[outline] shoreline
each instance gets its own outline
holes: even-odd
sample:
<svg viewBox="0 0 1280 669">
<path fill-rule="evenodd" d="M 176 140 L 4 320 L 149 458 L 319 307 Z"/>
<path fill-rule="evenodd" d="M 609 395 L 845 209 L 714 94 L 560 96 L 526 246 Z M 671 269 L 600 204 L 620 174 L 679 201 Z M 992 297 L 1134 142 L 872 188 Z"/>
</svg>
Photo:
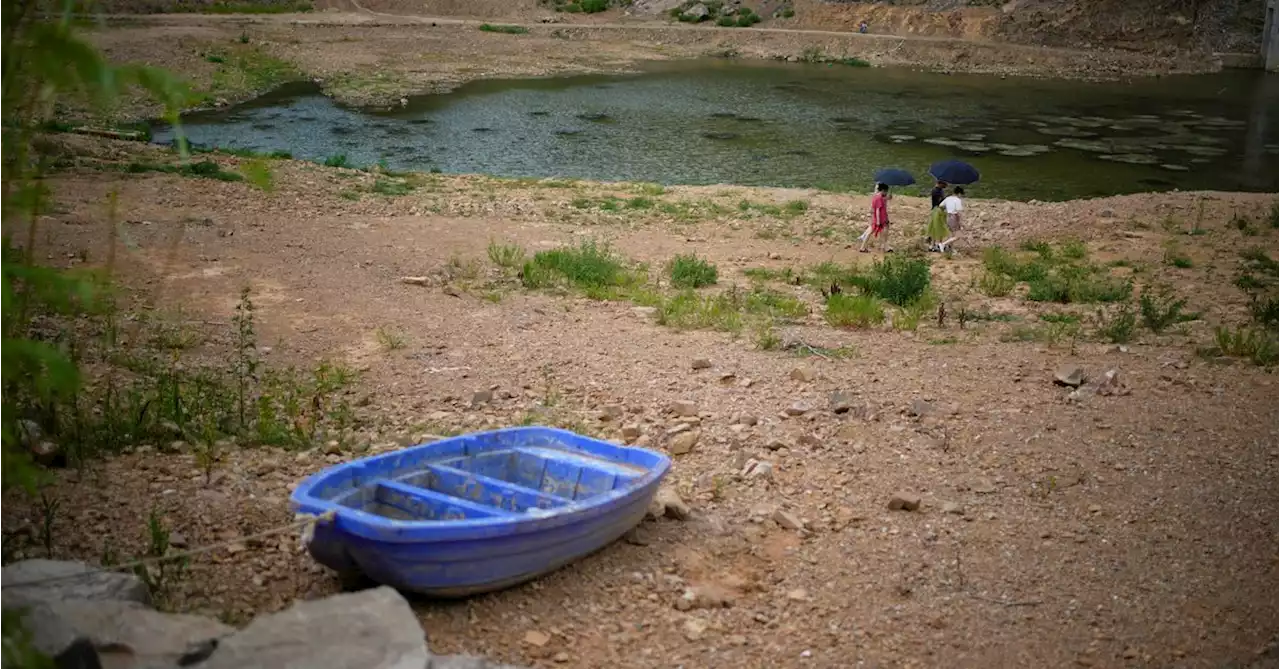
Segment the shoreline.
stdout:
<svg viewBox="0 0 1280 669">
<path fill-rule="evenodd" d="M 102 16 L 101 27 L 91 31 L 111 57 L 113 48 L 130 52 L 153 31 L 173 32 L 195 40 L 223 41 L 244 34 L 265 53 L 291 66 L 300 77 L 321 82 L 326 95 L 345 105 L 390 106 L 409 96 L 448 92 L 470 81 L 494 78 L 520 78 L 593 73 L 622 75 L 643 62 L 713 57 L 799 62 L 830 62 L 853 57 L 876 66 L 906 67 L 924 71 L 1087 81 L 1109 81 L 1222 71 L 1221 59 L 1191 55 L 1176 59 L 1148 54 L 1099 49 L 1079 50 L 943 37 L 905 36 L 775 28 L 720 28 L 647 21 L 607 24 L 504 22 L 528 30 L 522 35 L 494 35 L 480 32 L 481 19 L 328 12 L 260 15 L 159 14 Z M 213 96 L 220 106 L 250 99 L 261 92 L 245 89 Z M 153 64 L 164 64 L 168 45 L 143 55 Z M 201 83 L 201 67 L 183 67 L 181 71 Z M 343 59 L 344 46 L 357 53 Z"/>
</svg>

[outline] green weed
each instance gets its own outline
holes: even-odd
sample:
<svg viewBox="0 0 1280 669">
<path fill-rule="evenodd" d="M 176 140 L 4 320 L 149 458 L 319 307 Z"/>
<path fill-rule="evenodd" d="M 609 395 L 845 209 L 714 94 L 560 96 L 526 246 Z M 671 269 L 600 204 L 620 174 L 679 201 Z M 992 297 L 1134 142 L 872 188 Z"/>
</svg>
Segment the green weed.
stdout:
<svg viewBox="0 0 1280 669">
<path fill-rule="evenodd" d="M 898 306 L 906 306 L 923 296 L 930 286 L 931 277 L 930 266 L 927 260 L 915 258 L 902 254 L 887 257 L 883 260 L 875 263 L 867 274 L 848 277 L 849 281 L 867 293 Z"/>
<path fill-rule="evenodd" d="M 524 264 L 526 256 L 526 250 L 517 244 L 500 244 L 491 240 L 487 247 L 487 254 L 490 261 L 495 265 L 505 270 L 515 270 Z"/>
<path fill-rule="evenodd" d="M 562 281 L 583 291 L 591 298 L 606 299 L 616 294 L 617 289 L 635 283 L 634 279 L 626 270 L 621 259 L 606 245 L 599 245 L 593 240 L 584 242 L 577 247 L 567 247 L 539 252 L 529 261 L 525 262 L 521 277 L 525 287 L 532 289 L 550 287 L 558 281 Z"/>
<path fill-rule="evenodd" d="M 1007 275 L 987 270 L 979 277 L 977 284 L 978 290 L 983 294 L 987 296 L 996 298 L 1008 296 L 1012 292 L 1016 285 L 1016 280 L 1012 277 Z"/>
<path fill-rule="evenodd" d="M 405 181 L 400 179 L 382 178 L 377 178 L 371 189 L 374 193 L 390 196 L 399 196 L 406 195 L 414 190 L 414 186 Z"/>
<path fill-rule="evenodd" d="M 383 349 L 388 352 L 403 349 L 407 344 L 407 340 L 404 335 L 392 329 L 382 326 L 375 331 L 376 340 Z"/>
<path fill-rule="evenodd" d="M 1095 318 L 1096 332 L 1099 337 L 1108 342 L 1115 344 L 1124 344 L 1132 341 L 1137 322 L 1137 314 L 1129 303 L 1124 303 L 1109 315 L 1103 309 L 1097 312 Z"/>
<path fill-rule="evenodd" d="M 1231 328 L 1220 326 L 1215 329 L 1215 341 L 1222 354 L 1232 357 L 1245 358 L 1260 366 L 1273 366 L 1277 365 L 1278 351 L 1277 337 L 1274 331 L 1266 332 L 1250 328 Z"/>
<path fill-rule="evenodd" d="M 341 153 L 331 155 L 325 158 L 322 164 L 327 167 L 346 168 L 352 167 L 346 155 Z"/>
<path fill-rule="evenodd" d="M 882 302 L 876 297 L 869 295 L 850 295 L 841 293 L 828 296 L 826 301 L 825 318 L 828 323 L 837 327 L 877 327 L 883 324 L 884 318 L 884 307 Z"/>
<path fill-rule="evenodd" d="M 692 254 L 676 256 L 669 264 L 668 271 L 673 286 L 682 289 L 689 288 L 694 289 L 715 284 L 718 278 L 718 270 L 714 265 Z"/>
<path fill-rule="evenodd" d="M 1139 297 L 1139 304 L 1140 312 L 1144 325 L 1153 332 L 1159 334 L 1174 325 L 1185 322 L 1198 320 L 1199 315 L 1192 313 L 1183 313 L 1187 300 L 1176 298 L 1168 288 L 1162 287 L 1156 289 L 1144 288 Z"/>
</svg>

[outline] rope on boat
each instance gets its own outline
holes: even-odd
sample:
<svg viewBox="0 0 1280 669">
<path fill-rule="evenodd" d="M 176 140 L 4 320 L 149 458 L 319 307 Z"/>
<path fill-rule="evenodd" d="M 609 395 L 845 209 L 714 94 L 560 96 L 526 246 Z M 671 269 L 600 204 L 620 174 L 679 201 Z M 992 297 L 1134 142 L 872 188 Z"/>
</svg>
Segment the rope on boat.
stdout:
<svg viewBox="0 0 1280 669">
<path fill-rule="evenodd" d="M 243 536 L 177 553 L 170 553 L 163 556 L 147 558 L 108 567 L 92 568 L 80 573 L 12 583 L 1 583 L 0 588 L 11 588 L 28 587 L 92 576 L 101 573 L 132 571 L 140 567 L 145 568 L 154 565 L 208 553 L 237 544 L 256 540 L 296 530 L 301 530 L 300 550 L 305 550 L 313 539 L 316 525 L 323 523 L 332 523 L 336 515 L 336 511 L 330 510 L 321 514 L 297 513 L 293 522 L 246 536 Z"/>
</svg>

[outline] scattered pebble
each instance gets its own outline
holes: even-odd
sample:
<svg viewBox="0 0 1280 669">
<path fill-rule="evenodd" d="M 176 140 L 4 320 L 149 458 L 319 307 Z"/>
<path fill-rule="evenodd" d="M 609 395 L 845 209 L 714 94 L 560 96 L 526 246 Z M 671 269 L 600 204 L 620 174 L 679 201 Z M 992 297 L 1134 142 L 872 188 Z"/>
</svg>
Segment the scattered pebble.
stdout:
<svg viewBox="0 0 1280 669">
<path fill-rule="evenodd" d="M 550 635 L 537 630 L 529 630 L 524 636 L 525 643 L 539 648 L 544 647 L 549 643 L 551 639 Z"/>
<path fill-rule="evenodd" d="M 797 516 L 785 510 L 779 509 L 773 513 L 773 520 L 780 526 L 785 529 L 798 531 L 805 529 L 805 522 Z"/>
<path fill-rule="evenodd" d="M 809 412 L 814 408 L 811 403 L 802 400 L 792 403 L 785 411 L 788 416 L 799 416 Z"/>
<path fill-rule="evenodd" d="M 1080 387 L 1084 382 L 1084 369 L 1078 365 L 1068 364 L 1058 367 L 1054 374 L 1054 382 L 1059 385 L 1073 387 Z"/>
<path fill-rule="evenodd" d="M 693 451 L 700 437 L 700 432 L 697 430 L 688 430 L 675 435 L 668 442 L 668 451 L 674 455 L 684 455 Z"/>
<path fill-rule="evenodd" d="M 812 382 L 817 379 L 817 372 L 806 366 L 797 366 L 791 371 L 789 376 L 791 380 L 807 383 Z"/>
<path fill-rule="evenodd" d="M 673 402 L 670 406 L 670 411 L 678 416 L 687 417 L 698 416 L 698 408 L 695 402 L 684 400 Z"/>
<path fill-rule="evenodd" d="M 692 360 L 691 366 L 693 370 L 699 370 L 711 368 L 712 364 L 710 360 L 706 358 L 696 358 Z"/>
<path fill-rule="evenodd" d="M 921 502 L 920 496 L 911 493 L 901 492 L 892 496 L 888 503 L 888 510 L 894 510 L 915 511 L 919 509 Z"/>
</svg>

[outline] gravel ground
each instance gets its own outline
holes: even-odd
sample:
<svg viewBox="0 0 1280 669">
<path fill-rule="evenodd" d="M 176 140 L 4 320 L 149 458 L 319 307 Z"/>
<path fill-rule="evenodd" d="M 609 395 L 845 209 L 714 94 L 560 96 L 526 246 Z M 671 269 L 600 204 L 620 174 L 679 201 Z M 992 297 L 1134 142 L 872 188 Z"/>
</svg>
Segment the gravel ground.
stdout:
<svg viewBox="0 0 1280 669">
<path fill-rule="evenodd" d="M 651 447 L 667 448 L 666 430 L 690 422 L 700 434 L 690 453 L 678 455 L 668 483 L 693 510 L 689 520 L 648 520 L 622 542 L 531 584 L 463 602 L 415 602 L 434 651 L 475 652 L 540 667 L 711 667 L 1276 666 L 1277 387 L 1275 370 L 1195 355 L 1217 324 L 1245 322 L 1245 298 L 1231 283 L 1242 247 L 1277 248 L 1269 195 L 1214 193 L 1151 194 L 1052 204 L 972 200 L 968 237 L 955 257 L 934 259 L 934 283 L 954 316 L 941 327 L 930 317 L 915 331 L 833 329 L 822 322 L 815 291 L 783 285 L 813 305 L 814 315 L 782 330 L 783 340 L 857 351 L 844 359 L 759 350 L 751 336 L 665 328 L 629 304 L 500 288 L 496 296 L 463 281 L 420 286 L 402 284 L 401 276 L 446 276 L 474 258 L 484 265 L 488 240 L 518 242 L 530 252 L 594 236 L 659 269 L 673 254 L 694 252 L 718 264 L 721 286 L 749 284 L 742 269 L 872 261 L 848 243 L 864 217 L 866 196 L 721 186 L 670 188 L 653 198 L 663 202 L 724 202 L 725 211 L 689 222 L 654 210 L 607 212 L 575 208 L 574 199 L 637 193 L 633 184 L 556 184 L 432 175 L 406 196 L 338 196 L 371 186 L 371 174 L 289 161 L 275 163 L 276 191 L 265 195 L 244 184 L 94 170 L 95 161 L 126 160 L 140 149 L 123 143 L 66 138 L 91 158 L 52 181 L 62 208 L 44 221 L 40 251 L 55 263 L 107 258 L 106 194 L 118 190 L 122 236 L 116 273 L 132 299 L 202 331 L 206 353 L 231 342 L 230 317 L 241 286 L 251 285 L 271 365 L 337 358 L 362 372 L 355 394 L 366 420 L 357 449 L 243 449 L 227 452 L 208 485 L 193 456 L 144 446 L 79 472 L 62 470 L 49 495 L 61 501 L 52 530 L 54 557 L 98 561 L 106 538 L 123 557 L 144 551 L 145 517 L 155 507 L 188 547 L 230 539 L 289 522 L 288 493 L 301 477 L 369 448 L 382 451 L 431 431 L 506 426 L 547 405 L 605 437 L 620 438 L 622 425 L 637 425 Z M 959 307 L 1034 317 L 1057 310 L 1011 297 L 987 299 L 972 288 L 982 245 L 1070 238 L 1085 240 L 1092 257 L 1146 265 L 1138 280 L 1172 284 L 1204 318 L 1159 336 L 1144 333 L 1123 349 L 1086 338 L 1070 342 L 1006 341 L 1014 322 L 955 323 Z M 238 621 L 340 588 L 284 535 L 195 559 L 169 592 L 168 606 Z M 7 559 L 39 555 L 40 505 L 15 496 L 3 500 Z M 1118 369 L 1117 391 L 1074 400 L 1053 378 L 1062 365 L 1079 365 L 1093 380 Z M 805 199 L 809 209 L 791 218 L 752 214 L 731 205 L 743 199 L 766 204 Z M 1170 240 L 1186 246 L 1196 265 L 1181 270 L 1159 262 Z M 898 197 L 894 220 L 923 220 L 925 200 Z M 1260 220 L 1258 236 L 1246 236 L 1229 223 L 1237 212 Z M 403 349 L 379 347 L 378 328 L 405 333 Z M 1203 201 L 1205 235 L 1183 235 Z M 669 411 L 675 401 L 693 402 L 698 416 L 680 418 Z M 495 387 L 494 401 L 472 407 L 472 393 Z M 829 401 L 839 390 L 853 409 L 835 414 Z M 621 420 L 598 419 L 607 404 L 625 407 Z M 751 460 L 770 464 L 771 473 L 751 476 Z M 919 509 L 889 510 L 895 496 Z"/>
</svg>

